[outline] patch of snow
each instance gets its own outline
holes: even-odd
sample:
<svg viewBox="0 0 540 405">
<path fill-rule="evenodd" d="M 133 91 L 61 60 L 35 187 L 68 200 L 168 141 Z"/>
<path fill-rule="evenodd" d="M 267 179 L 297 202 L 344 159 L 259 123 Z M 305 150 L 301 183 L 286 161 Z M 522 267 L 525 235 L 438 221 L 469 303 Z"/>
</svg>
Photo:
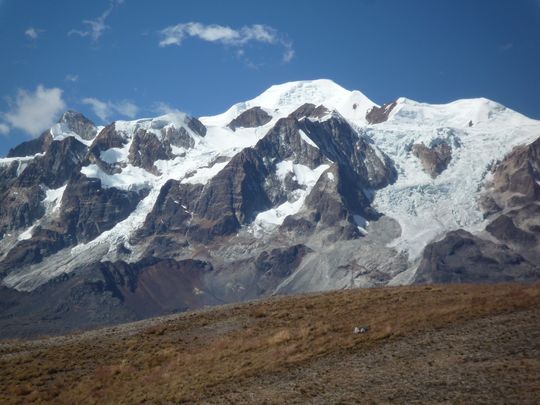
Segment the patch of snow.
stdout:
<svg viewBox="0 0 540 405">
<path fill-rule="evenodd" d="M 89 178 L 96 178 L 100 179 L 103 188 L 116 188 L 122 190 L 139 190 L 151 187 L 155 180 L 155 176 L 142 168 L 129 164 L 122 169 L 121 173 L 117 173 L 111 175 L 105 172 L 95 164 L 91 164 L 83 167 L 80 172 Z"/>
<path fill-rule="evenodd" d="M 128 154 L 129 148 L 122 147 L 124 148 L 111 148 L 101 152 L 100 155 L 100 159 L 105 162 L 111 164 L 128 160 Z"/>
<path fill-rule="evenodd" d="M 31 239 L 33 230 L 34 229 L 36 225 L 32 225 L 18 236 L 18 239 L 19 241 Z"/>
<path fill-rule="evenodd" d="M 312 139 L 307 136 L 303 130 L 299 130 L 300 135 L 302 139 L 303 140 L 308 144 L 313 147 L 319 149 L 319 148 Z"/>
<path fill-rule="evenodd" d="M 302 207 L 305 200 L 324 171 L 328 169 L 329 165 L 323 164 L 312 170 L 308 167 L 300 164 L 293 164 L 289 161 L 286 161 L 278 163 L 278 176 L 283 180 L 288 173 L 293 173 L 296 181 L 306 188 L 294 190 L 289 197 L 289 200 L 279 206 L 260 213 L 256 217 L 251 227 L 254 233 L 256 234 L 262 231 L 270 231 L 281 225 L 287 216 L 296 214 Z"/>
<path fill-rule="evenodd" d="M 181 183 L 200 184 L 205 184 L 222 170 L 229 162 L 223 162 L 221 163 L 217 163 L 209 167 L 204 167 L 197 170 L 194 175 L 183 179 Z"/>
<path fill-rule="evenodd" d="M 67 185 L 61 187 L 56 189 L 46 189 L 46 196 L 43 201 L 44 205 L 46 209 L 46 215 L 54 213 L 59 209 L 61 205 L 61 201 Z"/>
<path fill-rule="evenodd" d="M 353 215 L 353 217 L 358 229 L 363 235 L 367 235 L 368 233 L 367 228 L 369 224 L 369 223 L 366 219 L 359 215 Z"/>
<path fill-rule="evenodd" d="M 86 140 L 81 137 L 77 134 L 73 132 L 68 128 L 66 124 L 62 123 L 57 123 L 50 128 L 50 132 L 54 140 L 58 140 L 59 141 L 64 139 L 68 137 L 73 137 L 86 146 L 90 146 L 94 140 Z"/>
</svg>

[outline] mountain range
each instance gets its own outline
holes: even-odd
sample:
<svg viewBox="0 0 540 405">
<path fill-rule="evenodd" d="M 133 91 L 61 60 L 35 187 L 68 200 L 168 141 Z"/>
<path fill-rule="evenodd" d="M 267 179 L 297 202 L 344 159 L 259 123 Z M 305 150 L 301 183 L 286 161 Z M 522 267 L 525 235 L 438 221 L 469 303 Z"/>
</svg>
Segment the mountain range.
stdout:
<svg viewBox="0 0 540 405">
<path fill-rule="evenodd" d="M 196 118 L 177 111 L 159 117 L 122 121 L 99 127 L 81 114 L 70 110 L 38 138 L 24 142 L 0 159 L 0 337 L 59 333 L 266 296 L 348 288 L 427 283 L 531 281 L 540 279 L 540 123 L 488 99 L 471 99 L 436 105 L 400 98 L 379 107 L 359 91 L 349 91 L 327 79 L 276 84 L 252 100 L 239 103 L 220 115 Z"/>
</svg>

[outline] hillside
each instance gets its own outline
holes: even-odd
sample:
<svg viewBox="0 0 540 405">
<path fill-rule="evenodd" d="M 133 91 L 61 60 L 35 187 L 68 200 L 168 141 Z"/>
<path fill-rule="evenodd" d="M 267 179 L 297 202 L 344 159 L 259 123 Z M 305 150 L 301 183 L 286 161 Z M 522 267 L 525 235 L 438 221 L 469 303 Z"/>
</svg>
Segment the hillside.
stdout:
<svg viewBox="0 0 540 405">
<path fill-rule="evenodd" d="M 245 403 L 432 402 L 538 403 L 540 396 L 540 284 L 501 284 L 497 285 L 465 285 L 390 287 L 276 298 L 212 308 L 72 335 L 28 341 L 1 341 L 0 346 L 0 403 L 48 402 L 53 403 L 149 403 L 164 402 Z M 367 333 L 353 334 L 354 326 L 370 326 Z"/>
</svg>

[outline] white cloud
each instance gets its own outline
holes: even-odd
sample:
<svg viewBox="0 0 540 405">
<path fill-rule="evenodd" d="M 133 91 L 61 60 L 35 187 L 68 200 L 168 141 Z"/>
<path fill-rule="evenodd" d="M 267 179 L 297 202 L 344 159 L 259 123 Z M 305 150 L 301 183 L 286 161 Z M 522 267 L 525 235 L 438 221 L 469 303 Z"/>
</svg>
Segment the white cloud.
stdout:
<svg viewBox="0 0 540 405">
<path fill-rule="evenodd" d="M 32 40 L 36 40 L 40 34 L 40 33 L 44 31 L 33 27 L 30 27 L 24 32 L 26 36 Z"/>
<path fill-rule="evenodd" d="M 132 118 L 136 116 L 138 111 L 138 107 L 134 104 L 130 102 L 126 101 L 121 101 L 117 103 L 110 103 L 110 104 L 113 108 L 115 110 L 120 114 L 127 117 Z"/>
<path fill-rule="evenodd" d="M 0 134 L 4 135 L 8 134 L 9 130 L 10 130 L 9 126 L 3 123 L 0 123 Z"/>
<path fill-rule="evenodd" d="M 295 56 L 295 52 L 292 46 L 292 44 L 288 43 L 286 43 L 285 46 L 285 51 L 283 55 L 283 62 L 286 63 L 290 62 L 294 57 Z"/>
<path fill-rule="evenodd" d="M 82 101 L 83 104 L 89 105 L 97 116 L 103 121 L 107 121 L 111 115 L 115 114 L 115 113 L 129 118 L 133 118 L 138 114 L 139 108 L 134 104 L 126 100 L 120 101 L 119 102 L 103 101 L 96 98 L 84 98 Z"/>
<path fill-rule="evenodd" d="M 40 134 L 43 130 L 52 126 L 55 122 L 58 116 L 65 110 L 66 106 L 62 96 L 62 90 L 58 88 L 49 88 L 39 85 L 34 93 L 20 88 L 15 101 L 11 103 L 11 111 L 0 114 L 5 122 L 1 124 L 3 132 L 7 126 L 20 129 L 31 135 L 36 136 Z"/>
<path fill-rule="evenodd" d="M 77 82 L 79 78 L 80 77 L 76 74 L 67 74 L 65 77 L 65 81 L 73 82 Z"/>
<path fill-rule="evenodd" d="M 68 32 L 68 36 L 74 35 L 78 35 L 82 37 L 86 37 L 90 36 L 94 42 L 97 42 L 102 35 L 103 35 L 104 31 L 111 27 L 105 24 L 105 22 L 115 7 L 115 6 L 123 4 L 125 0 L 110 0 L 108 8 L 103 12 L 100 16 L 93 20 L 82 20 L 83 24 L 87 25 L 89 29 L 83 30 L 72 29 Z"/>
<path fill-rule="evenodd" d="M 237 30 L 227 26 L 223 26 L 214 24 L 208 25 L 196 22 L 188 22 L 166 27 L 159 32 L 161 39 L 159 43 L 160 48 L 172 45 L 181 46 L 183 41 L 187 38 L 194 37 L 204 41 L 220 43 L 224 45 L 236 46 L 240 48 L 251 42 L 256 42 L 283 46 L 285 50 L 283 57 L 283 62 L 289 62 L 294 56 L 294 51 L 291 43 L 287 41 L 273 28 L 265 25 L 257 24 L 242 27 Z"/>
<path fill-rule="evenodd" d="M 159 102 L 157 103 L 156 103 L 153 109 L 153 111 L 161 115 L 162 115 L 181 112 L 177 109 L 164 102 Z"/>
</svg>

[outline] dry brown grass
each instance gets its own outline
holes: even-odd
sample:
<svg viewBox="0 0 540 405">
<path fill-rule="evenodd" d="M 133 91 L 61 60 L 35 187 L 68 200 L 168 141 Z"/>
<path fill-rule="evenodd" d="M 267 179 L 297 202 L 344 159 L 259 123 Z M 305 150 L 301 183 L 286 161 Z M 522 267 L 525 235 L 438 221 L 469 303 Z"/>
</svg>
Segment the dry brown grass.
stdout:
<svg viewBox="0 0 540 405">
<path fill-rule="evenodd" d="M 486 286 L 457 285 L 447 286 L 423 286 L 342 291 L 331 293 L 278 298 L 174 316 L 143 324 L 137 332 L 124 333 L 121 326 L 113 333 L 81 335 L 74 339 L 55 339 L 36 342 L 16 342 L 0 344 L 0 403 L 48 402 L 63 403 L 202 402 L 220 397 L 224 402 L 227 396 L 242 391 L 243 382 L 255 378 L 263 384 L 266 376 L 276 376 L 338 354 L 343 356 L 376 350 L 391 342 L 498 314 L 509 314 L 525 310 L 540 311 L 540 285 L 509 284 Z M 353 328 L 358 325 L 370 325 L 370 331 L 365 334 L 352 334 Z M 305 400 L 310 397 L 309 388 L 303 387 Z"/>
</svg>

